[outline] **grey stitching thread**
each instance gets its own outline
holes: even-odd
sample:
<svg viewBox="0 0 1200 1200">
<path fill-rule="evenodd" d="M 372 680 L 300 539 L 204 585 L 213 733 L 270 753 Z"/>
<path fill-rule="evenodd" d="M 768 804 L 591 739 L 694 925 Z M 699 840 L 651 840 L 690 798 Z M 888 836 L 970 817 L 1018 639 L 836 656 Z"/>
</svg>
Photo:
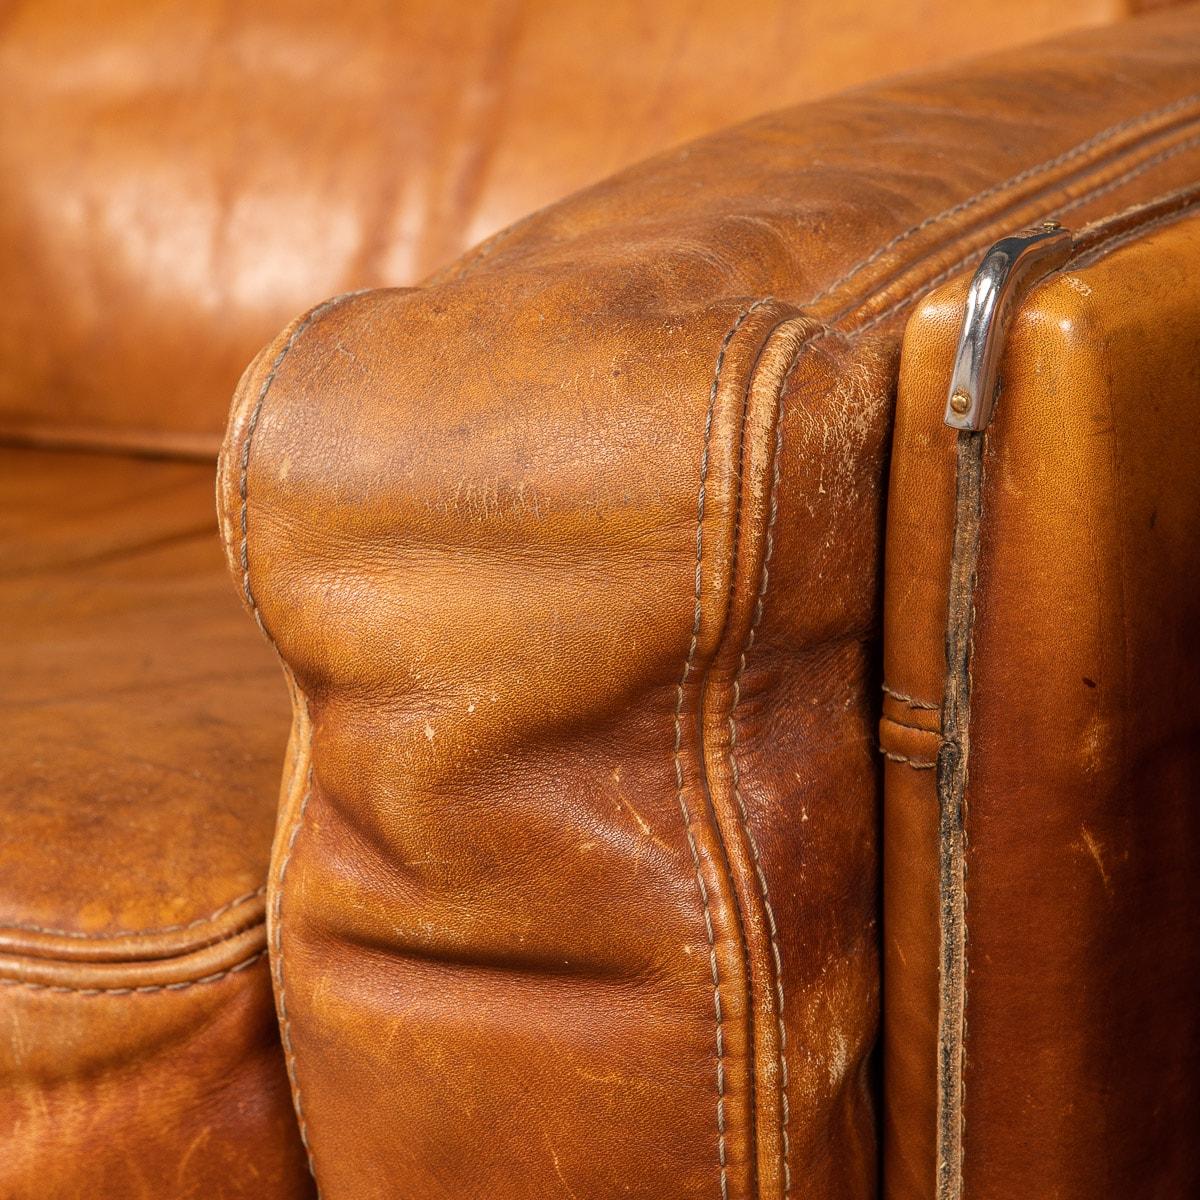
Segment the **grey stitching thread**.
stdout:
<svg viewBox="0 0 1200 1200">
<path fill-rule="evenodd" d="M 716 1025 L 716 1055 L 718 1156 L 721 1200 L 728 1200 L 728 1179 L 725 1098 L 725 1058 L 723 1013 L 720 978 L 708 889 L 703 877 L 699 852 L 694 833 L 692 816 L 685 794 L 682 754 L 682 713 L 685 689 L 694 669 L 702 616 L 703 531 L 712 428 L 720 380 L 728 348 L 733 338 L 754 311 L 769 302 L 770 298 L 763 298 L 746 307 L 726 333 L 719 347 L 704 426 L 697 505 L 696 551 L 693 623 L 688 653 L 676 691 L 673 758 L 679 808 L 682 816 L 698 889 L 702 902 L 703 917 L 709 950 L 709 960 Z"/>
<path fill-rule="evenodd" d="M 810 299 L 808 304 L 814 304 L 828 296 L 892 250 L 936 223 L 953 217 L 1005 190 L 1019 185 L 1074 160 L 1128 129 L 1172 114 L 1200 100 L 1200 93 L 1192 93 L 1161 108 L 1129 118 L 1104 130 L 1056 157 L 1028 168 L 1011 177 L 924 219 L 883 244 Z"/>
<path fill-rule="evenodd" d="M 740 785 L 740 769 L 736 758 L 737 728 L 734 716 L 741 696 L 741 681 L 763 612 L 769 577 L 769 568 L 774 549 L 774 531 L 778 509 L 778 493 L 781 471 L 783 401 L 786 382 L 791 372 L 790 367 L 780 385 L 777 407 L 773 471 L 763 564 L 755 610 L 746 642 L 742 650 L 733 686 L 733 698 L 728 720 L 729 736 L 729 764 L 742 826 L 752 853 L 755 871 L 768 923 L 771 950 L 774 962 L 777 1009 L 778 1054 L 781 1106 L 781 1138 L 785 1197 L 790 1194 L 791 1182 L 789 1121 L 790 1111 L 786 1029 L 784 1019 L 785 994 L 777 925 L 757 840 L 752 830 Z"/>
<path fill-rule="evenodd" d="M 213 983 L 247 969 L 268 953 L 264 948 L 237 965 L 218 972 L 190 980 L 169 984 L 144 985 L 131 987 L 107 987 L 91 988 L 66 985 L 50 985 L 11 979 L 0 979 L 0 986 L 19 987 L 32 990 L 80 995 L 102 995 L 121 996 L 183 990 L 195 986 Z"/>
<path fill-rule="evenodd" d="M 306 1119 L 304 1115 L 287 1010 L 282 961 L 281 936 L 281 906 L 284 881 L 312 791 L 313 769 L 310 761 L 305 786 L 305 793 L 292 826 L 277 876 L 273 907 L 272 936 L 272 968 L 276 984 L 282 1044 L 285 1052 L 285 1061 L 294 1099 L 300 1136 L 308 1158 L 310 1172 L 316 1182 L 315 1166 L 308 1138 Z"/>
<path fill-rule="evenodd" d="M 251 590 L 248 554 L 248 472 L 252 444 L 265 400 L 281 366 L 298 339 L 316 320 L 344 300 L 363 293 L 363 289 L 334 297 L 317 306 L 303 318 L 292 332 L 274 360 L 263 382 L 249 417 L 241 454 L 239 492 L 241 504 L 240 517 L 240 563 L 242 570 L 243 592 L 248 606 L 261 631 L 278 654 L 278 647 L 265 625 Z"/>
<path fill-rule="evenodd" d="M 1064 268 L 1068 271 L 1092 266 L 1114 252 L 1152 232 L 1194 215 L 1200 201 L 1193 200 L 1122 232 L 1106 238 L 1089 248 L 1076 259 L 1070 260 Z"/>
<path fill-rule="evenodd" d="M 1054 211 L 1060 215 L 1118 189 L 1143 173 L 1179 155 L 1200 146 L 1200 134 L 1186 139 L 1150 157 L 1104 184 Z"/>
<path fill-rule="evenodd" d="M 1060 215 L 1102 196 L 1180 153 L 1200 146 L 1200 135 L 1176 145 L 1144 161 L 1134 168 L 1120 176 L 1084 193 L 1063 206 L 1049 211 Z M 922 294 L 951 278 L 971 262 L 980 251 L 980 247 L 976 246 L 949 267 L 941 271 L 920 286 Z M 855 335 L 861 335 L 891 316 L 914 299 L 916 292 L 910 292 L 863 324 L 854 331 Z"/>
<path fill-rule="evenodd" d="M 884 693 L 914 709 L 930 711 L 939 711 L 940 705 L 917 699 L 912 696 L 894 689 L 884 682 L 880 687 Z"/>
<path fill-rule="evenodd" d="M 11 930 L 49 934 L 66 938 L 103 940 L 116 938 L 149 936 L 171 932 L 190 930 L 204 924 L 213 922 L 234 908 L 254 898 L 265 895 L 266 885 L 234 898 L 212 912 L 189 922 L 140 930 L 120 930 L 109 932 L 88 932 L 59 929 L 30 924 L 12 924 L 3 926 L 0 932 Z"/>
<path fill-rule="evenodd" d="M 933 769 L 938 764 L 934 761 L 916 759 L 908 756 L 891 752 L 881 747 L 880 752 L 887 760 L 906 765 L 918 770 Z"/>
<path fill-rule="evenodd" d="M 240 523 L 241 540 L 240 559 L 243 576 L 243 589 L 247 604 L 262 633 L 279 655 L 278 647 L 265 625 L 251 589 L 248 550 L 248 473 L 252 443 L 266 398 L 280 368 L 300 336 L 319 318 L 338 304 L 370 289 L 361 289 L 331 298 L 315 308 L 297 325 L 275 358 L 264 380 L 249 418 L 241 455 L 239 493 L 241 502 Z M 312 768 L 310 761 L 305 794 L 290 832 L 287 848 L 278 873 L 273 907 L 272 936 L 273 949 L 272 970 L 277 997 L 282 1044 L 301 1139 L 304 1146 L 310 1171 L 320 1199 L 312 1151 L 309 1143 L 286 1006 L 281 947 L 281 906 L 283 881 L 311 794 Z"/>
</svg>

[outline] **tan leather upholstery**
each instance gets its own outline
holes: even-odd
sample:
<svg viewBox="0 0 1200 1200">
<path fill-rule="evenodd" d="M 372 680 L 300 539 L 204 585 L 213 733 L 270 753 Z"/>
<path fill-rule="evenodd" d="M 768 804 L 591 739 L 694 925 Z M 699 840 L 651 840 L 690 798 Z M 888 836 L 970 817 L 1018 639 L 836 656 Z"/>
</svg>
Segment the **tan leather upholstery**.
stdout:
<svg viewBox="0 0 1200 1200">
<path fill-rule="evenodd" d="M 263 886 L 287 716 L 275 664 L 232 602 L 211 524 L 211 478 L 203 466 L 9 450 L 0 452 L 0 604 L 4 613 L 4 752 L 0 759 L 0 1194 L 9 1200 L 79 1197 L 299 1197 L 308 1190 L 279 1048 L 265 950 Z"/>
<path fill-rule="evenodd" d="M 299 720 L 271 881 L 272 955 L 296 1102 L 319 1184 L 331 1200 L 392 1196 L 868 1197 L 878 1170 L 869 1062 L 877 1031 L 879 605 L 886 464 L 901 331 L 915 299 L 970 266 L 994 237 L 1051 214 L 1079 224 L 1194 180 L 1200 161 L 1200 14 L 1192 9 L 769 116 L 648 162 L 529 219 L 414 292 L 379 291 L 326 301 L 292 324 L 258 356 L 239 388 L 218 484 L 222 526 L 237 587 L 292 674 Z M 1173 1176 L 1143 1161 L 1142 1195 Z M 1104 1163 L 1105 1143 L 1091 1125 L 1078 1135 Z"/>
<path fill-rule="evenodd" d="M 33 0 L 8 7 L 0 34 L 0 286 L 0 439 L 109 453 L 0 452 L 6 730 L 0 772 L 0 1197 L 311 1197 L 305 1143 L 325 1198 L 869 1198 L 880 1174 L 878 1094 L 899 1095 L 883 1123 L 889 1188 L 901 1153 L 929 1190 L 929 900 L 927 861 L 917 853 L 881 932 L 879 685 L 884 503 L 901 328 L 915 299 L 968 267 L 993 237 L 1050 212 L 1078 224 L 1195 179 L 1200 159 L 1200 30 L 1194 9 L 732 125 L 736 120 L 874 75 L 1120 15 L 1118 0 L 896 6 L 484 4 L 331 5 L 121 0 L 93 13 Z M 1092 1194 L 1185 1191 L 1194 1158 L 1134 1104 L 1156 1076 L 1127 1056 L 1129 1136 L 1109 1157 L 1095 1090 L 1117 1078 L 1069 1053 L 1139 1003 L 1134 988 L 1035 1043 L 1085 1095 L 1079 1124 L 1020 1124 L 1005 1109 L 1016 1060 L 967 1089 L 997 1112 L 982 1194 L 1039 1194 L 1013 1148 L 1030 1136 L 1058 1182 L 1092 1150 Z M 235 583 L 294 679 L 292 736 L 277 662 L 236 610 L 211 529 L 211 466 L 111 455 L 112 450 L 204 457 L 214 450 L 235 373 L 273 328 L 326 292 L 416 281 L 441 267 L 421 291 L 374 291 L 318 306 L 270 343 L 244 377 L 224 461 L 218 502 Z M 1169 862 L 1159 894 L 1176 896 L 1179 862 L 1148 843 L 1118 863 L 1122 784 L 1097 792 L 1099 862 L 1128 896 L 1113 929 L 1089 899 L 1081 931 L 1108 951 L 1143 921 L 1146 863 Z M 904 928 L 916 955 L 887 985 L 916 1062 L 901 1093 L 876 1070 L 882 944 Z M 529 211 L 650 152 L 722 128 L 532 216 Z M 1004 971 L 973 962 L 985 1007 L 1013 999 Z M 1097 763 L 1133 762 L 1138 748 L 1099 729 Z M 1193 912 L 1180 897 L 1177 919 L 1138 952 L 1181 942 Z M 1195 1047 L 1184 1004 L 1157 1035 Z M 1192 960 L 1182 955 L 1161 979 L 1186 999 Z M 1173 1115 L 1192 1095 L 1174 1076 L 1162 1090 Z M 1191 837 L 1167 787 L 1151 798 Z M 978 1036 L 1011 1045 L 1005 1012 Z M 1187 334 L 1164 324 L 1181 372 Z M 905 836 L 890 796 L 885 837 Z M 1153 636 L 1189 627 L 1172 609 Z M 1070 880 L 1096 888 L 1082 855 Z M 1153 584 L 1169 553 L 1143 561 Z"/>
<path fill-rule="evenodd" d="M 984 446 L 978 569 L 972 604 L 965 883 L 966 999 L 961 1098 L 948 1114 L 963 1148 L 957 1196 L 1189 1196 L 1200 1192 L 1200 1163 L 1188 1133 L 1200 1100 L 1200 905 L 1195 884 L 1200 862 L 1195 798 L 1200 790 L 1200 539 L 1200 289 L 1200 188 L 1176 204 L 1091 233 L 1076 259 L 1025 301 L 1003 361 L 1001 398 Z M 940 422 L 964 298 L 960 280 L 925 299 L 906 334 L 890 491 L 882 745 L 887 755 L 885 888 L 888 1195 L 905 1199 L 932 1196 L 938 1099 L 938 771 L 928 765 L 939 753 L 955 487 L 955 435 Z"/>
<path fill-rule="evenodd" d="M 107 0 L 97 9 L 65 0 L 16 0 L 6 6 L 0 41 L 4 110 L 0 124 L 0 398 L 0 436 L 79 445 L 140 446 L 212 457 L 223 429 L 229 396 L 248 358 L 287 318 L 324 295 L 366 286 L 411 284 L 512 220 L 660 149 L 746 118 L 875 77 L 1121 17 L 1127 0 L 992 0 L 972 6 L 946 0 L 824 5 L 765 0 L 746 6 L 710 0 L 572 1 L 293 0 Z"/>
</svg>

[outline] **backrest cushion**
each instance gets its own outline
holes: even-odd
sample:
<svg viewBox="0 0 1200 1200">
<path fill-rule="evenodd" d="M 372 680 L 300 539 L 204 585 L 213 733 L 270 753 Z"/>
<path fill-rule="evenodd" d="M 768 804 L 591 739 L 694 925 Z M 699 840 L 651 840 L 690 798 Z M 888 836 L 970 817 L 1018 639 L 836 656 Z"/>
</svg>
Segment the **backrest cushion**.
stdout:
<svg viewBox="0 0 1200 1200">
<path fill-rule="evenodd" d="M 479 0 L 466 7 L 438 1 L 264 0 L 237 6 L 213 0 L 112 0 L 93 8 L 71 0 L 26 0 L 8 7 L 0 34 L 0 295 L 0 439 L 214 454 L 235 382 L 249 357 L 288 316 L 326 295 L 362 287 L 412 283 L 503 225 L 640 157 L 729 123 L 878 75 L 1121 15 L 1125 0 L 991 0 L 983 13 L 946 0 L 814 5 L 765 0 L 748 7 L 718 2 Z"/>
</svg>

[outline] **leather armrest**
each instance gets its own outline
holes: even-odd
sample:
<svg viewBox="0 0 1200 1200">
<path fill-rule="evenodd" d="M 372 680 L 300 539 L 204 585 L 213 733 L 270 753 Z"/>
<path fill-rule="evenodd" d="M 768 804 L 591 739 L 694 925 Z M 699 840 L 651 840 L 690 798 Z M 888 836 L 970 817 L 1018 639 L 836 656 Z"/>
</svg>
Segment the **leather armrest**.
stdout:
<svg viewBox="0 0 1200 1200">
<path fill-rule="evenodd" d="M 222 528 L 237 586 L 289 671 L 299 716 L 268 901 L 277 1000 L 300 1119 L 319 1183 L 328 1196 L 847 1196 L 871 1195 L 877 1172 L 869 1064 L 878 1026 L 879 588 L 885 475 L 900 332 L 915 296 L 967 267 L 994 237 L 1052 214 L 1073 225 L 1188 181 L 1200 160 L 1199 18 L 1187 9 L 766 117 L 649 161 L 509 229 L 416 291 L 375 291 L 327 301 L 288 328 L 249 367 L 236 398 L 218 480 Z"/>
</svg>

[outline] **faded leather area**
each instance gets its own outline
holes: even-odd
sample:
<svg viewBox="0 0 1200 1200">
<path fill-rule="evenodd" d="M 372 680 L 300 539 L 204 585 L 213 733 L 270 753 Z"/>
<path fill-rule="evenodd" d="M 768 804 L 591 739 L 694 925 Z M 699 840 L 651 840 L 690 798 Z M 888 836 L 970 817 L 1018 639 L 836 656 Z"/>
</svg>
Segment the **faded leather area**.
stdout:
<svg viewBox="0 0 1200 1200">
<path fill-rule="evenodd" d="M 966 987 L 958 1121 L 963 1161 L 938 1195 L 1186 1196 L 1200 1184 L 1194 1158 L 1176 1135 L 1196 1108 L 1200 1043 L 1194 803 L 1198 781 L 1195 530 L 1200 508 L 1195 480 L 1198 320 L 1194 277 L 1200 222 L 1169 200 L 1087 233 L 1079 256 L 1026 300 L 1005 352 L 1000 400 L 983 455 L 979 563 L 973 598 L 964 808 Z M 940 423 L 963 292 L 957 284 L 926 300 L 907 334 L 892 479 L 885 656 L 889 685 L 927 692 L 943 658 L 946 566 L 920 547 L 948 544 L 954 437 Z M 887 769 L 887 826 L 901 831 L 886 855 L 888 1134 L 888 1189 L 896 1197 L 933 1197 L 935 1055 L 937 889 L 929 884 L 937 843 L 931 835 L 932 781 L 897 764 Z M 885 721 L 884 749 L 896 746 Z"/>
<path fill-rule="evenodd" d="M 316 1177 L 329 1200 L 422 1191 L 448 1195 L 849 1196 L 870 1195 L 878 1172 L 868 1066 L 878 1027 L 879 616 L 885 479 L 901 326 L 914 295 L 967 267 L 997 232 L 1058 211 L 1084 219 L 1187 179 L 1196 166 L 1195 17 L 1170 15 L 949 74 L 775 115 L 642 165 L 537 216 L 417 292 L 377 291 L 322 304 L 262 352 L 239 388 L 218 484 L 226 547 L 240 591 L 295 678 L 308 766 L 291 779 L 269 897 L 277 994 Z M 929 752 L 928 710 L 889 696 L 889 714 L 916 726 L 910 758 Z"/>
<path fill-rule="evenodd" d="M 286 700 L 269 653 L 246 627 L 228 590 L 211 516 L 211 475 L 204 467 L 82 455 L 10 451 L 0 454 L 0 606 L 4 614 L 5 737 L 0 770 L 0 1194 L 20 1200 L 48 1197 L 303 1197 L 310 1188 L 289 1099 L 266 963 L 265 885 Z"/>
</svg>

